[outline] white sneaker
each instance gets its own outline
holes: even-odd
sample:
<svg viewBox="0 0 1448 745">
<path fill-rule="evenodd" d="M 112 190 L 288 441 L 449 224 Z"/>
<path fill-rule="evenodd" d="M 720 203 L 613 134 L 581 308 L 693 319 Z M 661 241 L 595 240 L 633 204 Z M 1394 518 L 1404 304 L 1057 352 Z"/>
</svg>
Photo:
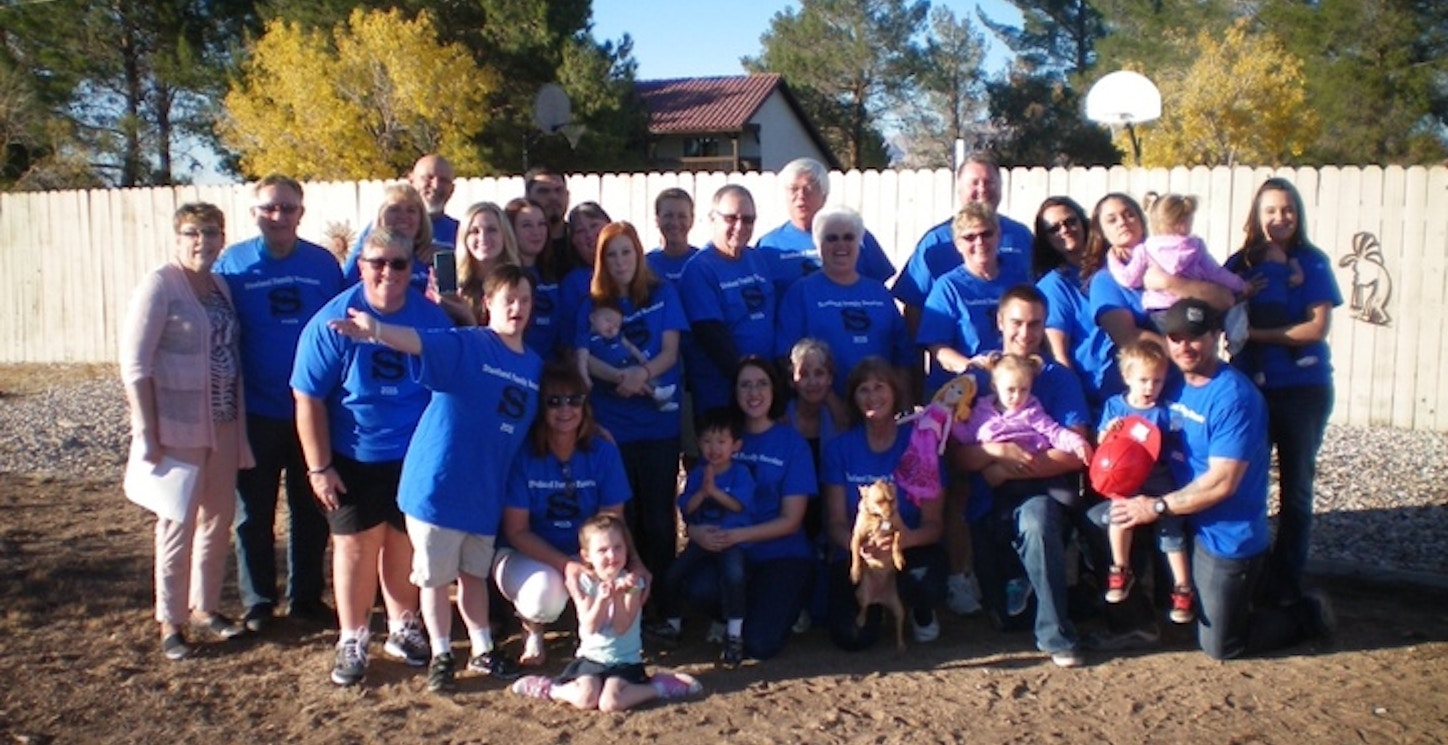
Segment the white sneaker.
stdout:
<svg viewBox="0 0 1448 745">
<path fill-rule="evenodd" d="M 914 641 L 918 643 L 928 643 L 936 641 L 940 635 L 940 625 L 938 619 L 933 616 L 929 624 L 923 625 L 918 625 L 914 619 L 912 612 L 911 624 Z"/>
<path fill-rule="evenodd" d="M 946 605 L 954 613 L 964 616 L 973 615 L 981 611 L 980 594 L 978 582 L 973 574 L 950 574 L 947 578 L 947 588 Z"/>
<path fill-rule="evenodd" d="M 802 634 L 807 632 L 811 627 L 811 620 L 808 610 L 803 610 L 800 614 L 796 621 L 792 627 L 793 634 Z"/>
<path fill-rule="evenodd" d="M 1085 661 L 1084 657 L 1079 651 L 1072 649 L 1051 654 L 1051 659 L 1054 664 L 1062 668 L 1073 668 L 1083 666 Z"/>
<path fill-rule="evenodd" d="M 725 638 L 726 632 L 726 628 L 723 623 L 715 621 L 711 623 L 710 629 L 708 631 L 706 637 L 706 642 L 710 644 L 722 644 Z"/>
</svg>

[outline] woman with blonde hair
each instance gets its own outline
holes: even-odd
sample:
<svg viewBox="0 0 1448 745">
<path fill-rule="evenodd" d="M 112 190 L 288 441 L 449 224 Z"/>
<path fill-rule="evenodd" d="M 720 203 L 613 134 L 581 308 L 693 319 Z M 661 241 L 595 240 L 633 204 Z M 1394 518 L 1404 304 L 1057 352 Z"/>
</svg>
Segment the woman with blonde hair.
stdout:
<svg viewBox="0 0 1448 745">
<path fill-rule="evenodd" d="M 350 286 L 362 280 L 358 262 L 367 234 L 373 231 L 386 229 L 401 235 L 409 240 L 413 250 L 411 285 L 424 292 L 428 289 L 434 251 L 432 225 L 426 204 L 419 192 L 406 182 L 397 182 L 386 187 L 374 221 L 355 242 L 343 270 L 345 286 Z"/>
<path fill-rule="evenodd" d="M 478 202 L 467 209 L 461 222 L 460 245 L 455 254 L 457 277 L 457 293 L 468 302 L 479 322 L 482 323 L 483 297 L 483 279 L 493 267 L 504 264 L 521 265 L 517 241 L 509 219 L 502 208 L 491 202 Z"/>
</svg>

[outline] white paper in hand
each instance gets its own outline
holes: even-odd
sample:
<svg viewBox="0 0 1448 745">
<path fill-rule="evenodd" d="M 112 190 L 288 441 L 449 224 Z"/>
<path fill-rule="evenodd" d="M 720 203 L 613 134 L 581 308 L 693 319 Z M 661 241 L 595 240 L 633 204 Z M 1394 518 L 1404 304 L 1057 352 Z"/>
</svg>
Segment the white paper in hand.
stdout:
<svg viewBox="0 0 1448 745">
<path fill-rule="evenodd" d="M 164 456 L 160 464 L 153 464 L 143 459 L 143 444 L 139 441 L 133 440 L 127 465 L 123 488 L 129 500 L 155 513 L 158 517 L 176 522 L 184 522 L 189 514 L 199 473 L 199 466 L 182 461 L 170 456 Z"/>
</svg>

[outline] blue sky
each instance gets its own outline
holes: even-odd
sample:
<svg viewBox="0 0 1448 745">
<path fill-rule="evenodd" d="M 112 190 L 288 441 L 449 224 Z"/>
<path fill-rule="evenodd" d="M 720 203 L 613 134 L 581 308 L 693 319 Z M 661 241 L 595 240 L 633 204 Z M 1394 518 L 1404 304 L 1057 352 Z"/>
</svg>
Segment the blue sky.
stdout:
<svg viewBox="0 0 1448 745">
<path fill-rule="evenodd" d="M 592 0 L 595 39 L 616 41 L 626 32 L 633 38 L 639 79 L 650 79 L 741 74 L 743 70 L 739 58 L 760 53 L 760 37 L 767 29 L 775 13 L 787 8 L 797 8 L 799 3 L 776 0 L 738 0 L 722 3 L 715 0 L 668 0 L 664 3 L 638 0 Z M 1018 24 L 1022 16 L 1007 0 L 938 0 L 933 4 L 947 6 L 959 17 L 969 17 L 986 38 L 988 46 L 987 72 L 993 74 L 1005 68 L 1008 51 L 977 20 L 975 10 L 978 5 L 994 20 Z"/>
</svg>

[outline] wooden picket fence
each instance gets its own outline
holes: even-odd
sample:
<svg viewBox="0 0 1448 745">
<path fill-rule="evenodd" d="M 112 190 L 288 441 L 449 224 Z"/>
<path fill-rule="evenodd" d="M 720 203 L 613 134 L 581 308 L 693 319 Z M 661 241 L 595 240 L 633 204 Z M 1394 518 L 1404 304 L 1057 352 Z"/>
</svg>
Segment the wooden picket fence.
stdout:
<svg viewBox="0 0 1448 745">
<path fill-rule="evenodd" d="M 1304 197 L 1309 237 L 1332 257 L 1346 303 L 1334 313 L 1331 336 L 1338 388 L 1333 422 L 1448 432 L 1448 346 L 1443 329 L 1448 257 L 1448 168 L 1350 167 L 1346 168 L 1013 169 L 1007 172 L 1001 212 L 1029 224 L 1044 197 L 1068 194 L 1089 209 L 1105 193 L 1119 191 L 1139 197 L 1147 191 L 1192 193 L 1202 198 L 1195 229 L 1221 259 L 1239 246 L 1253 193 L 1265 178 L 1282 175 L 1295 183 Z M 131 291 L 142 274 L 167 258 L 172 246 L 171 216 L 178 204 L 199 200 L 215 203 L 226 213 L 229 242 L 254 236 L 248 186 L 215 186 L 0 194 L 0 362 L 104 362 L 116 359 L 118 325 Z M 900 268 L 921 234 L 951 214 L 957 202 L 948 170 L 834 172 L 829 202 L 854 206 Z M 615 218 L 634 222 L 648 241 L 656 236 L 652 219 L 653 199 L 664 187 L 682 187 L 702 203 L 691 238 L 698 245 L 708 240 L 707 203 L 714 190 L 727 183 L 741 183 L 755 193 L 760 218 L 755 237 L 785 220 L 782 189 L 773 173 L 649 173 L 570 176 L 572 202 L 597 201 Z M 321 243 L 323 227 L 335 220 L 359 228 L 374 216 L 385 182 L 307 183 L 302 237 Z M 459 180 L 448 211 L 458 216 L 474 201 L 504 202 L 523 193 L 521 177 Z"/>
</svg>

